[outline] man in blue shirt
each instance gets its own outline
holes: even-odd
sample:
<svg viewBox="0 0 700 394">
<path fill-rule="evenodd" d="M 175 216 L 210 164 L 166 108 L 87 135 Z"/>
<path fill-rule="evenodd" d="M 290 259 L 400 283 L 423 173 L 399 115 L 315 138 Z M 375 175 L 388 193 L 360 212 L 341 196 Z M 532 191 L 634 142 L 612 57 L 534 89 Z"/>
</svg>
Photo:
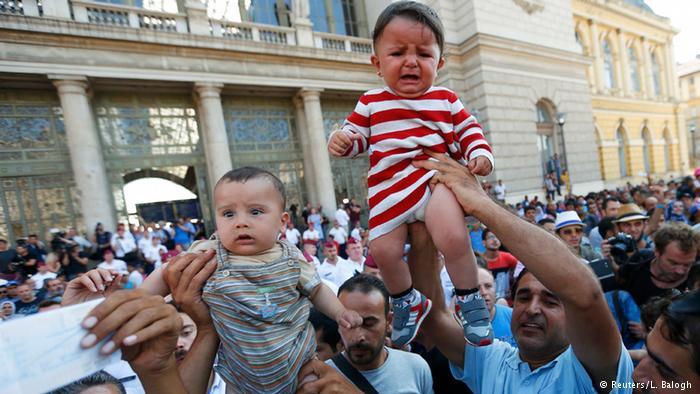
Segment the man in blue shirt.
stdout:
<svg viewBox="0 0 700 394">
<path fill-rule="evenodd" d="M 491 200 L 483 191 L 475 177 L 465 167 L 443 155 L 426 152 L 438 161 L 416 161 L 414 165 L 437 172 L 433 180 L 449 187 L 466 213 L 479 218 L 526 267 L 520 274 L 513 287 L 514 300 L 511 328 L 520 349 L 498 340 L 491 346 L 474 347 L 466 343 L 459 325 L 444 306 L 438 280 L 429 263 L 414 266 L 414 282 L 433 302 L 433 310 L 423 324 L 425 334 L 431 335 L 440 351 L 450 360 L 453 374 L 476 392 L 493 393 L 529 392 L 536 393 L 595 393 L 600 391 L 631 392 L 632 362 L 622 343 L 614 320 L 608 308 L 596 278 L 558 239 L 540 228 L 517 218 Z"/>
<path fill-rule="evenodd" d="M 478 281 L 479 291 L 486 304 L 488 310 L 490 314 L 490 318 L 495 338 L 508 343 L 517 348 L 517 343 L 514 338 L 511 331 L 511 327 L 512 309 L 506 305 L 497 304 L 496 291 L 493 276 L 489 270 L 479 267 L 478 270 Z"/>
</svg>

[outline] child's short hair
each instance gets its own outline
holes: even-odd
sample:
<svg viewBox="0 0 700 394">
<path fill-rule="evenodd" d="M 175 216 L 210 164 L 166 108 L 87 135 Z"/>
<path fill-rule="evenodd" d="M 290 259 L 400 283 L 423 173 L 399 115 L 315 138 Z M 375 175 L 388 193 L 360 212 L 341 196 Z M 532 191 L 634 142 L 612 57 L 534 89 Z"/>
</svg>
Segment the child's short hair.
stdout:
<svg viewBox="0 0 700 394">
<path fill-rule="evenodd" d="M 224 182 L 232 182 L 245 183 L 249 180 L 254 179 L 265 179 L 272 183 L 273 186 L 281 198 L 283 210 L 286 206 L 286 194 L 284 184 L 275 175 L 268 171 L 260 168 L 247 166 L 235 169 L 227 172 L 218 180 L 215 187 Z"/>
<path fill-rule="evenodd" d="M 384 9 L 379 16 L 376 22 L 372 37 L 375 47 L 378 40 L 386 26 L 396 17 L 400 16 L 419 23 L 427 27 L 434 33 L 440 52 L 441 57 L 444 50 L 444 29 L 442 24 L 436 11 L 427 5 L 412 1 L 400 1 L 391 4 Z"/>
</svg>

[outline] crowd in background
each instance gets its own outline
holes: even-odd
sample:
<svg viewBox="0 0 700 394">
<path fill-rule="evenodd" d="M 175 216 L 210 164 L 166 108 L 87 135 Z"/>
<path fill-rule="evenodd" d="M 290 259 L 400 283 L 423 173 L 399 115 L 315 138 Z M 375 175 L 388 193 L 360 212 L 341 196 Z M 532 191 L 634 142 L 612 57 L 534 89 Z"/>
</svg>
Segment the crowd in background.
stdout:
<svg viewBox="0 0 700 394">
<path fill-rule="evenodd" d="M 685 292 L 700 289 L 700 266 L 696 261 L 700 237 L 700 170 L 695 176 L 666 182 L 662 180 L 581 195 L 564 192 L 558 200 L 551 192 L 542 200 L 535 196 L 510 204 L 505 202 L 506 187 L 500 180 L 494 186 L 482 182 L 483 188 L 497 201 L 517 216 L 554 234 L 584 263 L 589 265 L 601 281 L 609 308 L 616 321 L 625 346 L 636 363 L 645 358 L 645 340 L 658 318 L 673 300 Z M 186 249 L 196 238 L 205 236 L 185 217 L 175 224 L 153 223 L 142 226 L 119 225 L 113 234 L 98 223 L 92 236 L 81 235 L 73 228 L 62 231 L 52 230 L 50 239 L 45 245 L 34 233 L 11 244 L 0 238 L 0 300 L 3 321 L 60 307 L 66 283 L 97 267 L 123 274 L 118 288 L 137 288 L 146 275 Z M 281 236 L 301 248 L 307 260 L 314 263 L 323 281 L 336 292 L 353 276 L 363 273 L 382 279 L 377 266 L 367 254 L 368 235 L 362 224 L 362 207 L 354 199 L 338 206 L 331 218 L 323 217 L 320 209 L 307 204 L 300 213 L 295 205 L 289 208 L 291 221 L 281 231 Z M 519 345 L 510 330 L 513 296 L 510 291 L 524 266 L 501 243 L 497 236 L 473 217 L 467 217 L 465 231 L 469 232 L 479 264 L 479 288 L 490 312 L 496 338 L 515 346 Z M 445 372 L 447 361 L 431 344 L 422 342 L 420 337 L 407 350 L 422 355 L 430 367 L 434 392 L 469 392 L 467 387 Z M 317 331 L 319 357 L 326 360 L 342 350 L 336 323 L 313 311 L 310 318 Z M 180 314 L 189 331 L 178 347 L 182 357 L 196 334 L 196 327 L 185 313 Z M 451 284 L 443 266 L 441 276 L 445 301 L 448 305 L 453 297 Z M 209 392 L 223 392 L 221 379 L 213 375 Z M 123 376 L 118 367 L 113 373 Z"/>
</svg>

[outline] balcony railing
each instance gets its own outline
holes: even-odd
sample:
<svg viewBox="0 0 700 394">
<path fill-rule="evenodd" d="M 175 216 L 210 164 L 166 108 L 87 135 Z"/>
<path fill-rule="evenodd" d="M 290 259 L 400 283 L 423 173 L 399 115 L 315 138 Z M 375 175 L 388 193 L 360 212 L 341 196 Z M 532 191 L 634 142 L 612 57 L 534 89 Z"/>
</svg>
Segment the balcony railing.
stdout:
<svg viewBox="0 0 700 394">
<path fill-rule="evenodd" d="M 226 40 L 249 41 L 284 46 L 301 46 L 346 53 L 367 54 L 372 53 L 372 44 L 370 39 L 317 32 L 312 32 L 309 27 L 284 27 L 247 22 L 234 22 L 207 18 L 206 6 L 186 3 L 185 13 L 173 13 L 149 10 L 143 8 L 90 0 L 43 0 L 55 2 L 46 15 L 47 9 L 42 10 L 41 0 L 0 0 L 0 14 L 52 18 L 71 18 L 77 22 L 98 25 L 119 27 L 177 34 L 208 35 Z M 59 3 L 63 3 L 62 14 L 50 14 L 57 12 Z"/>
<path fill-rule="evenodd" d="M 74 19 L 79 22 L 82 22 L 103 25 L 126 26 L 133 28 L 143 29 L 157 31 L 188 33 L 187 14 L 161 12 L 148 10 L 142 8 L 117 5 L 106 3 L 83 0 L 72 0 Z"/>
<path fill-rule="evenodd" d="M 216 37 L 223 37 L 229 39 L 270 43 L 284 45 L 296 45 L 295 30 L 294 28 L 283 27 L 253 23 L 243 22 L 234 22 L 217 20 L 211 19 L 211 34 Z"/>
<path fill-rule="evenodd" d="M 372 43 L 370 39 L 339 35 L 326 33 L 314 32 L 314 37 L 315 47 L 322 49 L 347 52 L 351 52 L 365 54 L 372 54 Z"/>
</svg>

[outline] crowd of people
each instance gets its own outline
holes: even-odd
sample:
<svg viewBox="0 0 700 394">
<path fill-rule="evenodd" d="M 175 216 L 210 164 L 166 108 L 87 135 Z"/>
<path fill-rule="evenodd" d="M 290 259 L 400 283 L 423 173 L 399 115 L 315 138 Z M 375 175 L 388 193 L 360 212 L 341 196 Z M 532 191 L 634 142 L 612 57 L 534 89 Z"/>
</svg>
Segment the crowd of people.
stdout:
<svg viewBox="0 0 700 394">
<path fill-rule="evenodd" d="M 321 238 L 312 218 L 298 230 L 291 219 L 279 231 L 280 237 L 301 248 L 304 258 L 316 268 L 320 277 L 348 309 L 354 308 L 365 320 L 372 316 L 372 328 L 366 328 L 359 345 L 353 345 L 348 333 L 334 321 L 314 309 L 308 317 L 316 332 L 316 354 L 362 390 L 364 384 L 335 357 L 345 351 L 351 365 L 379 392 L 391 392 L 405 388 L 387 376 L 399 372 L 409 392 L 480 392 L 486 390 L 488 371 L 494 352 L 506 344 L 525 360 L 524 345 L 537 355 L 538 345 L 551 350 L 553 359 L 564 355 L 557 350 L 570 344 L 576 353 L 574 329 L 565 324 L 558 329 L 546 308 L 568 310 L 568 294 L 574 299 L 602 287 L 603 310 L 597 310 L 595 319 L 609 316 L 631 359 L 626 380 L 631 381 L 632 362 L 637 366 L 635 378 L 652 379 L 662 357 L 649 351 L 654 343 L 662 354 L 665 342 L 675 343 L 692 358 L 697 354 L 697 316 L 698 300 L 686 301 L 700 290 L 700 265 L 696 264 L 700 199 L 694 197 L 700 186 L 700 171 L 697 178 L 632 185 L 582 196 L 567 194 L 561 200 L 526 198 L 514 204 L 502 204 L 496 196 L 490 196 L 504 213 L 505 223 L 471 211 L 464 228 L 470 235 L 480 268 L 478 274 L 479 290 L 487 305 L 498 344 L 479 349 L 453 343 L 461 335 L 433 335 L 450 332 L 448 307 L 454 302 L 454 289 L 443 265 L 435 277 L 414 262 L 431 252 L 405 247 L 405 257 L 415 272 L 427 272 L 417 281 L 433 301 L 443 300 L 429 316 L 422 331 L 409 346 L 392 349 L 387 322 L 391 317 L 386 288 L 367 248 L 366 233 L 359 220 L 340 225 L 354 202 L 339 206 L 331 226 L 321 227 L 326 236 Z M 9 247 L 5 239 L 0 241 L 3 282 L 0 291 L 3 321 L 88 299 L 76 293 L 94 290 L 94 294 L 141 293 L 135 290 L 147 276 L 144 265 L 168 261 L 181 265 L 191 264 L 195 255 L 178 253 L 188 244 L 182 242 L 168 250 L 159 240 L 169 238 L 153 228 L 139 235 L 137 228 L 119 225 L 107 247 L 68 228 L 65 234 L 55 233 L 48 248 L 33 234 Z M 210 321 L 202 323 L 201 312 L 193 312 L 191 306 L 177 305 L 181 331 L 173 352 L 180 366 L 201 331 L 207 334 Z M 145 387 L 129 364 L 125 362 L 98 376 L 116 376 L 128 392 L 142 392 Z M 671 368 L 675 380 L 697 383 L 698 371 L 693 365 L 680 366 L 681 359 L 662 358 L 663 373 Z M 548 275 L 537 264 L 561 266 L 568 256 L 576 256 L 581 269 Z M 314 364 L 313 371 L 328 384 L 347 384 L 322 365 Z M 215 369 L 206 383 L 208 392 L 225 392 L 225 384 Z M 671 319 L 680 319 L 673 328 L 680 331 L 668 337 L 658 327 Z M 586 291 L 574 285 L 591 276 L 586 271 L 596 274 L 599 283 L 589 283 Z M 560 329 L 570 337 L 557 348 L 555 331 Z M 467 370 L 473 352 L 484 369 Z M 585 338 L 608 327 L 587 326 Z M 364 373 L 382 365 L 391 359 L 384 373 Z M 157 249 L 160 259 L 149 258 L 148 245 Z M 544 331 L 544 341 L 533 344 L 536 331 Z M 687 312 L 669 312 L 680 303 Z M 578 384 L 573 380 L 558 382 L 564 387 Z M 616 347 L 608 337 L 606 354 Z M 612 383 L 618 375 L 601 374 Z M 84 269 L 67 269 L 77 261 Z M 507 353 L 495 358 L 509 363 Z M 101 249 L 102 260 L 91 259 Z M 520 295 L 526 283 L 529 290 L 526 296 Z M 528 305 L 528 309 L 518 311 L 520 304 Z M 98 224 L 96 235 L 105 233 Z M 126 256 L 136 250 L 136 259 Z M 346 235 L 352 226 L 355 235 Z M 445 370 L 451 365 L 454 376 Z M 565 256 L 561 247 L 572 253 Z M 184 305 L 193 302 L 180 298 Z"/>
<path fill-rule="evenodd" d="M 213 187 L 216 234 L 195 241 L 196 228 L 186 219 L 172 227 L 160 225 L 136 233 L 122 224 L 110 235 L 98 223 L 92 243 L 72 230 L 52 236 L 49 254 L 34 235 L 8 249 L 6 241 L 0 242 L 4 320 L 106 296 L 81 322 L 86 332 L 80 346 L 109 354 L 121 348 L 124 361 L 57 391 L 82 392 L 90 385 L 118 392 L 162 392 L 430 393 L 434 392 L 555 393 L 682 391 L 700 388 L 700 266 L 696 263 L 700 241 L 700 171 L 679 183 L 662 181 L 574 196 L 568 173 L 555 155 L 548 165 L 542 202 L 537 195 L 509 205 L 506 184 L 480 184 L 475 175 L 488 176 L 495 166 L 491 149 L 475 117 L 467 113 L 456 92 L 434 85 L 438 70 L 444 65 L 444 32 L 437 13 L 426 4 L 404 1 L 391 3 L 379 15 L 374 29 L 372 63 L 387 86 L 365 92 L 344 124 L 329 136 L 328 151 L 336 157 L 352 157 L 369 150 L 368 199 L 368 232 L 362 228 L 362 207 L 353 200 L 339 206 L 330 220 L 309 204 L 299 215 L 297 205 L 287 209 L 285 186 L 272 172 L 247 166 L 226 172 Z M 103 262 L 88 272 L 90 250 Z M 59 293 L 47 288 L 55 281 Z"/>
<path fill-rule="evenodd" d="M 143 281 L 144 277 L 170 259 L 188 248 L 198 234 L 196 226 L 187 218 L 181 218 L 176 224 L 164 223 L 145 223 L 140 226 L 119 224 L 114 232 L 106 231 L 101 223 L 96 224 L 94 233 L 90 235 L 81 234 L 73 227 L 64 230 L 51 228 L 44 243 L 37 234 L 29 234 L 11 243 L 0 237 L 0 299 L 3 303 L 3 321 L 35 313 L 49 306 L 60 304 L 62 291 L 67 282 L 86 273 L 91 268 L 97 267 L 120 273 L 123 278 L 123 287 L 127 289 L 137 288 Z M 25 286 L 31 290 L 27 293 Z"/>
</svg>

